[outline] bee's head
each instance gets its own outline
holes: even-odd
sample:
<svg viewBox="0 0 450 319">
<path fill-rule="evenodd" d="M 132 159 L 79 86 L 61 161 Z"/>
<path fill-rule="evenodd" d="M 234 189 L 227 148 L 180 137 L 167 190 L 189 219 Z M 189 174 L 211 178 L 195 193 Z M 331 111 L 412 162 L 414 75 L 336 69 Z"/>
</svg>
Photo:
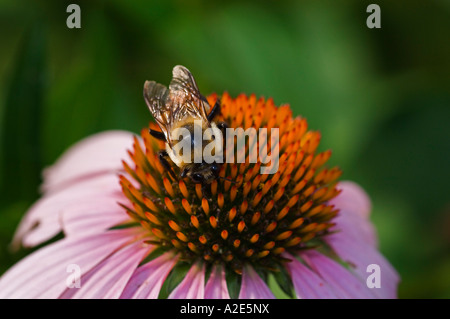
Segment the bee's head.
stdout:
<svg viewBox="0 0 450 319">
<path fill-rule="evenodd" d="M 216 163 L 206 164 L 203 163 L 197 166 L 193 166 L 183 175 L 185 175 L 189 176 L 194 183 L 207 184 L 209 184 L 218 178 L 220 170 L 220 165 Z"/>
</svg>

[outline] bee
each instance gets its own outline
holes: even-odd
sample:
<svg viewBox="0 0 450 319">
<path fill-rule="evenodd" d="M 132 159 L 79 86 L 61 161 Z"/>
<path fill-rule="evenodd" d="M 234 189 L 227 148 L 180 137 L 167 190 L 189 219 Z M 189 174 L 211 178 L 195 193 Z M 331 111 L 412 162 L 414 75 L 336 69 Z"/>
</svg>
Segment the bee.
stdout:
<svg viewBox="0 0 450 319">
<path fill-rule="evenodd" d="M 196 132 L 201 132 L 202 137 L 206 135 L 214 140 L 220 137 L 219 141 L 223 141 L 222 133 L 227 126 L 224 122 L 214 123 L 214 119 L 220 112 L 220 102 L 218 98 L 212 109 L 205 97 L 201 95 L 194 78 L 189 70 L 185 66 L 178 65 L 173 68 L 173 76 L 169 88 L 154 81 L 146 81 L 144 85 L 144 98 L 149 109 L 161 130 L 161 131 L 150 129 L 150 134 L 154 137 L 165 142 L 165 149 L 159 152 L 159 159 L 161 163 L 176 180 L 176 176 L 168 160 L 169 159 L 180 168 L 180 178 L 188 177 L 196 184 L 209 184 L 219 177 L 221 165 L 217 160 L 209 163 L 204 160 L 198 161 L 193 161 L 195 153 L 199 151 L 203 152 L 209 142 L 203 138 L 200 140 L 194 136 Z M 190 145 L 191 154 L 181 154 L 175 150 L 176 144 L 187 141 Z M 222 151 L 223 145 L 216 145 L 215 154 Z M 181 136 L 175 133 L 181 129 L 189 134 Z"/>
</svg>

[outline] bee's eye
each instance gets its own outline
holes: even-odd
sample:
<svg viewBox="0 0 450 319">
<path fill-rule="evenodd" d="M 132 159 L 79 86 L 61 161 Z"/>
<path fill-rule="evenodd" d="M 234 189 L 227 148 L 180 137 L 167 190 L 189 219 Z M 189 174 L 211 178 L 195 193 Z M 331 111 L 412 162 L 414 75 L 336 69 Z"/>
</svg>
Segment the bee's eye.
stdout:
<svg viewBox="0 0 450 319">
<path fill-rule="evenodd" d="M 212 164 L 211 168 L 212 172 L 216 175 L 219 173 L 220 169 L 219 165 L 215 164 Z"/>
<path fill-rule="evenodd" d="M 194 173 L 192 176 L 192 180 L 195 182 L 201 182 L 203 181 L 203 177 L 202 175 L 198 173 Z"/>
</svg>

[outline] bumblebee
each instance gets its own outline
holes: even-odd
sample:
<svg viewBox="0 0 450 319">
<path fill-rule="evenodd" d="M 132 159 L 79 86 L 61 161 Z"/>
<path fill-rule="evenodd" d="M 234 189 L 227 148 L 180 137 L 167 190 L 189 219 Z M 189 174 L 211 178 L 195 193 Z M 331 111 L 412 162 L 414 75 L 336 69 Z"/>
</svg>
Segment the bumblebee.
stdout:
<svg viewBox="0 0 450 319">
<path fill-rule="evenodd" d="M 214 123 L 214 119 L 220 112 L 220 103 L 219 98 L 212 109 L 205 97 L 201 95 L 194 78 L 189 70 L 183 66 L 178 65 L 173 68 L 173 77 L 168 89 L 167 87 L 154 81 L 146 81 L 144 85 L 144 98 L 149 109 L 161 130 L 161 131 L 150 129 L 150 134 L 154 137 L 165 142 L 165 150 L 159 151 L 159 160 L 174 178 L 177 178 L 168 160 L 170 160 L 180 168 L 180 178 L 189 177 L 194 183 L 207 184 L 218 178 L 221 166 L 221 161 L 206 161 L 202 157 L 199 162 L 196 154 L 203 154 L 210 140 L 223 141 L 223 132 L 227 126 L 224 122 Z M 216 142 L 213 154 L 218 154 L 222 152 L 223 145 Z M 187 142 L 191 153 L 186 155 L 186 148 L 182 148 L 183 153 L 178 152 L 179 145 L 186 146 Z M 179 131 L 188 133 L 180 136 Z M 197 138 L 201 131 L 201 139 Z"/>
</svg>

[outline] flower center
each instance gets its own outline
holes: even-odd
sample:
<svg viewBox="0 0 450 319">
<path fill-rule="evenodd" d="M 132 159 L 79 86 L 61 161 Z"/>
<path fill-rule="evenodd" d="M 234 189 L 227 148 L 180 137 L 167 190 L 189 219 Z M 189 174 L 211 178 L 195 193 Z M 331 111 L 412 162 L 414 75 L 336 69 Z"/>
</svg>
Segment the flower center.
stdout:
<svg viewBox="0 0 450 319">
<path fill-rule="evenodd" d="M 245 163 L 223 163 L 218 178 L 210 184 L 195 184 L 188 178 L 174 179 L 159 161 L 157 152 L 165 145 L 150 136 L 147 128 L 142 131 L 144 149 L 136 138 L 129 154 L 134 163 L 134 168 L 124 161 L 124 168 L 130 177 L 120 176 L 120 181 L 124 193 L 132 205 L 123 204 L 133 221 L 140 223 L 147 233 L 150 241 L 165 250 L 173 250 L 179 253 L 183 260 L 194 261 L 201 259 L 208 263 L 220 263 L 240 274 L 245 263 L 273 270 L 284 261 L 281 254 L 286 251 L 293 252 L 317 244 L 333 225 L 332 220 L 338 211 L 327 202 L 339 193 L 335 186 L 341 171 L 337 168 L 329 169 L 322 167 L 331 155 L 330 151 L 315 154 L 321 137 L 318 132 L 307 131 L 306 119 L 292 117 L 292 112 L 288 106 L 275 107 L 272 100 L 257 99 L 254 95 L 249 97 L 242 95 L 233 100 L 225 93 L 222 97 L 220 119 L 226 122 L 230 128 L 279 129 L 279 141 L 267 140 L 269 151 L 276 142 L 279 149 L 278 170 L 273 174 L 261 174 L 261 167 L 265 165 L 259 158 L 254 164 L 249 159 L 249 146 L 245 148 Z M 215 94 L 208 98 L 210 105 L 214 105 L 216 98 Z M 179 177 L 180 170 L 175 164 L 171 167 Z"/>
</svg>

